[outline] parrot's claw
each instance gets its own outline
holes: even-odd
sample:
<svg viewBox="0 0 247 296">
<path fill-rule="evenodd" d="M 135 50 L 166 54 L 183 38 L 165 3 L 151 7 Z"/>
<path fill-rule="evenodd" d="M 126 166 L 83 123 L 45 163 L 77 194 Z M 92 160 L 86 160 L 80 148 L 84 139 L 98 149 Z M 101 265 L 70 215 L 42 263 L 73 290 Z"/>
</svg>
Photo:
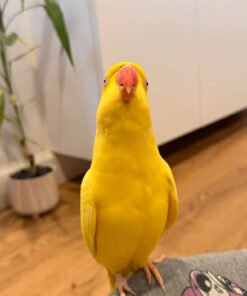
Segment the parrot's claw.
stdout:
<svg viewBox="0 0 247 296">
<path fill-rule="evenodd" d="M 158 270 L 152 262 L 149 262 L 144 268 L 145 275 L 149 285 L 151 284 L 151 274 L 153 275 L 157 282 L 164 292 L 165 292 L 165 288 L 163 279 Z"/>
<path fill-rule="evenodd" d="M 124 292 L 128 292 L 133 295 L 137 295 L 136 294 L 129 286 L 127 282 L 127 281 L 130 276 L 130 274 L 127 278 L 122 276 L 121 274 L 117 274 L 116 277 L 116 288 L 119 292 L 120 296 L 126 296 L 126 293 Z"/>
<path fill-rule="evenodd" d="M 145 275 L 148 282 L 148 285 L 151 285 L 151 276 L 152 278 L 151 272 L 148 266 L 145 266 L 144 269 Z"/>
<path fill-rule="evenodd" d="M 167 257 L 166 255 L 162 254 L 160 258 L 154 259 L 152 262 L 155 264 L 163 262 Z"/>
</svg>

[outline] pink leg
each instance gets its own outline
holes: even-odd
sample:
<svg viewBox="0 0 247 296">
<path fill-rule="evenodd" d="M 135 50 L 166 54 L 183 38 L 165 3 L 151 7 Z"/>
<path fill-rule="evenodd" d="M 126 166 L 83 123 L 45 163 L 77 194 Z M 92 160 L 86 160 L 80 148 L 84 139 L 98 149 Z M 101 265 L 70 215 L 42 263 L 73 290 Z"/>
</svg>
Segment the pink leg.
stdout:
<svg viewBox="0 0 247 296">
<path fill-rule="evenodd" d="M 132 275 L 131 274 L 127 277 L 124 277 L 120 274 L 116 274 L 116 285 L 115 285 L 117 290 L 119 291 L 120 296 L 126 296 L 126 292 L 128 292 L 133 295 L 137 295 L 136 294 L 129 286 L 127 282 L 128 278 Z"/>
<path fill-rule="evenodd" d="M 157 260 L 152 261 L 154 262 L 149 261 L 145 267 L 143 268 L 149 285 L 151 284 L 151 275 L 153 275 L 157 282 L 164 292 L 165 292 L 164 281 L 160 274 L 160 273 L 154 264 L 154 263 L 158 263 L 163 261 L 166 257 L 163 255 Z"/>
<path fill-rule="evenodd" d="M 167 257 L 166 255 L 162 254 L 161 257 L 154 260 L 152 262 L 155 264 L 163 262 Z"/>
</svg>

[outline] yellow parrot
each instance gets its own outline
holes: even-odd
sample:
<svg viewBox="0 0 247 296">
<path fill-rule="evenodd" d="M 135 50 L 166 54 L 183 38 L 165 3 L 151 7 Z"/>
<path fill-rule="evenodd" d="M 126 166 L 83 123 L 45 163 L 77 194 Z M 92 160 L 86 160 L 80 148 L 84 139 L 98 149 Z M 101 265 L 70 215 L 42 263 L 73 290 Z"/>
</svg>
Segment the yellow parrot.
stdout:
<svg viewBox="0 0 247 296">
<path fill-rule="evenodd" d="M 143 269 L 147 279 L 150 284 L 152 274 L 163 289 L 164 282 L 155 265 L 149 260 L 149 256 L 164 232 L 176 221 L 178 210 L 178 200 L 175 182 L 170 168 L 160 155 L 156 143 L 154 133 L 152 129 L 150 110 L 147 98 L 148 83 L 144 70 L 137 64 L 130 62 L 120 62 L 110 68 L 106 74 L 101 98 L 97 112 L 97 125 L 92 162 L 91 166 L 84 177 L 81 186 L 81 227 L 84 240 L 94 258 L 107 269 L 112 289 L 117 288 L 121 296 L 128 292 L 135 295 L 134 291 L 129 286 L 127 281 L 134 270 Z"/>
</svg>

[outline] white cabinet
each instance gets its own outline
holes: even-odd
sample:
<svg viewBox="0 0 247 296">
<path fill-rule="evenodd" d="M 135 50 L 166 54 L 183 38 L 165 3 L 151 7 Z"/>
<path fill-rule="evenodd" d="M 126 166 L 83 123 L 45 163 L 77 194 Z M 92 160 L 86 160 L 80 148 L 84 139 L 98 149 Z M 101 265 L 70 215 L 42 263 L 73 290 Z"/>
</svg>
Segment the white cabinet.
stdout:
<svg viewBox="0 0 247 296">
<path fill-rule="evenodd" d="M 246 0 L 219 0 L 215 1 L 201 0 L 198 3 L 198 21 L 199 43 L 199 77 L 200 81 L 199 98 L 201 101 L 201 124 L 204 125 L 237 111 L 247 106 L 247 4 Z"/>
<path fill-rule="evenodd" d="M 96 3 L 96 12 L 98 23 L 102 64 L 104 72 L 113 64 L 123 60 L 132 61 L 139 64 L 143 67 L 147 74 L 149 82 L 149 100 L 151 107 L 153 123 L 157 140 L 159 144 L 199 127 L 200 122 L 199 115 L 199 104 L 197 92 L 197 55 L 195 23 L 195 13 L 194 0 L 183 1 L 177 0 L 168 1 L 160 0 L 146 1 L 116 0 L 98 0 Z"/>
<path fill-rule="evenodd" d="M 140 1 L 124 0 L 74 0 L 72 5 L 66 0 L 60 0 L 69 30 L 76 67 L 76 72 L 71 68 L 66 58 L 59 55 L 59 45 L 47 19 L 42 16 L 40 10 L 30 15 L 30 23 L 34 40 L 43 45 L 37 57 L 41 80 L 41 88 L 45 98 L 51 144 L 54 151 L 82 158 L 91 158 L 95 129 L 95 118 L 102 85 L 103 73 L 114 63 L 125 60 L 133 61 L 141 65 L 146 71 L 150 85 L 149 90 L 149 98 L 158 145 L 210 123 L 247 106 L 247 0 L 241 0 L 144 0 Z"/>
<path fill-rule="evenodd" d="M 217 0 L 213 1 L 203 0 L 155 0 L 151 1 L 111 0 L 95 0 L 100 40 L 102 62 L 104 71 L 111 65 L 121 60 L 129 60 L 134 61 L 142 65 L 148 74 L 150 82 L 150 102 L 153 115 L 153 122 L 158 144 L 177 137 L 247 107 L 247 0 Z"/>
</svg>

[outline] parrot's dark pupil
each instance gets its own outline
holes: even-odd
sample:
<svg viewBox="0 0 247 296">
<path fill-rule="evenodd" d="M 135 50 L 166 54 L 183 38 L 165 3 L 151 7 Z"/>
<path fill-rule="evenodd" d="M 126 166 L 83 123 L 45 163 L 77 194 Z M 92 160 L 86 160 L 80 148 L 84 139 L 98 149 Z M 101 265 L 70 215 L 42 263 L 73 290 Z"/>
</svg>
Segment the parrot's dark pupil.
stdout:
<svg viewBox="0 0 247 296">
<path fill-rule="evenodd" d="M 196 281 L 201 290 L 203 290 L 205 292 L 209 292 L 211 290 L 212 286 L 212 284 L 210 280 L 207 276 L 203 274 L 200 274 L 196 276 Z"/>
</svg>

